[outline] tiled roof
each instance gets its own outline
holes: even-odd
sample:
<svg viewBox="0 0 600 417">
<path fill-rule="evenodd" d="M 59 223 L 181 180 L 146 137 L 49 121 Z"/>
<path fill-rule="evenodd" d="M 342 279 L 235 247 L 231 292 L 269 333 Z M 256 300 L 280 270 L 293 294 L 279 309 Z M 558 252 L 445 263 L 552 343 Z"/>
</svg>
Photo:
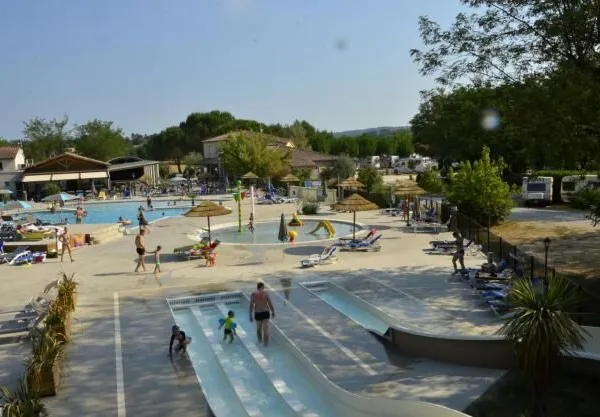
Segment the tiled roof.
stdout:
<svg viewBox="0 0 600 417">
<path fill-rule="evenodd" d="M 11 160 L 15 158 L 20 148 L 18 147 L 4 146 L 6 147 L 0 147 L 0 159 L 6 160 L 11 159 Z"/>
<path fill-rule="evenodd" d="M 291 165 L 298 168 L 313 167 L 322 163 L 331 162 L 336 160 L 338 158 L 336 156 L 324 154 L 318 152 L 307 150 L 294 149 L 292 152 L 292 158 Z"/>
</svg>

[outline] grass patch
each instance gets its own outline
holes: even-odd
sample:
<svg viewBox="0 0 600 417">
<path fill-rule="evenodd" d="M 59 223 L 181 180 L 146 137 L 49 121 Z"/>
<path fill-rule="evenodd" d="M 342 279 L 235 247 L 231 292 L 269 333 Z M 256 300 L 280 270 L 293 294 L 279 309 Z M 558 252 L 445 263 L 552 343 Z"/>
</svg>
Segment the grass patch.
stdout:
<svg viewBox="0 0 600 417">
<path fill-rule="evenodd" d="M 557 378 L 550 393 L 547 408 L 547 417 L 593 417 L 599 415 L 600 403 L 600 381 L 591 378 L 562 373 Z M 516 372 L 509 372 L 467 408 L 464 412 L 474 417 L 526 417 L 531 404 L 531 394 L 529 384 Z"/>
</svg>

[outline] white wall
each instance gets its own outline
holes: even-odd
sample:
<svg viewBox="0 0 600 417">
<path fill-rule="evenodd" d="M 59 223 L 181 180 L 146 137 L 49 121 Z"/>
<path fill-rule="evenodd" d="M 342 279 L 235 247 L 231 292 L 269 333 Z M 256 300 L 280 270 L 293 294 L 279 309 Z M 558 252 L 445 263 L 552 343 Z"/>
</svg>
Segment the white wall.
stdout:
<svg viewBox="0 0 600 417">
<path fill-rule="evenodd" d="M 0 163 L 2 163 L 2 168 L 0 172 L 14 172 L 24 168 L 25 163 L 25 159 L 24 154 L 22 149 L 18 149 L 17 156 L 13 159 L 0 159 Z"/>
<path fill-rule="evenodd" d="M 204 158 L 218 158 L 219 156 L 219 148 L 220 142 L 209 142 L 203 144 L 203 150 Z"/>
</svg>

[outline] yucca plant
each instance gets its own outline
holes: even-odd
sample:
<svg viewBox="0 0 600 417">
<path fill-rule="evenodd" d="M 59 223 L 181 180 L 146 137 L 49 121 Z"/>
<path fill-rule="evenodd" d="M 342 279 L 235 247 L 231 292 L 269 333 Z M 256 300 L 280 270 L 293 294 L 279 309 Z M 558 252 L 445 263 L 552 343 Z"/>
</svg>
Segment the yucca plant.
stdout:
<svg viewBox="0 0 600 417">
<path fill-rule="evenodd" d="M 60 374 L 58 366 L 64 350 L 64 346 L 57 338 L 54 332 L 47 329 L 33 329 L 30 334 L 30 339 L 32 347 L 32 355 L 25 363 L 27 374 L 27 382 L 30 390 L 40 396 L 55 395 L 59 384 Z"/>
<path fill-rule="evenodd" d="M 547 280 L 546 285 L 534 285 L 530 279 L 516 279 L 508 296 L 508 303 L 514 307 L 514 314 L 499 330 L 514 346 L 519 368 L 531 382 L 532 396 L 531 417 L 542 417 L 546 415 L 546 403 L 548 390 L 563 353 L 582 349 L 587 332 L 572 319 L 570 314 L 579 301 L 578 293 L 568 280 L 558 275 Z"/>
<path fill-rule="evenodd" d="M 77 288 L 79 285 L 74 278 L 74 273 L 69 276 L 65 273 L 63 273 L 59 281 L 58 286 L 58 300 L 60 300 L 67 305 L 68 305 L 71 311 L 74 311 L 76 304 Z"/>
<path fill-rule="evenodd" d="M 53 332 L 56 338 L 59 342 L 66 343 L 70 335 L 70 316 L 71 308 L 64 300 L 56 299 L 50 303 L 46 317 L 44 321 L 45 327 L 48 331 Z"/>
<path fill-rule="evenodd" d="M 14 391 L 4 386 L 0 386 L 0 406 L 1 404 L 0 414 L 3 417 L 44 417 L 49 415 L 44 405 L 36 394 L 29 390 L 25 378 L 20 379 L 17 387 Z"/>
</svg>

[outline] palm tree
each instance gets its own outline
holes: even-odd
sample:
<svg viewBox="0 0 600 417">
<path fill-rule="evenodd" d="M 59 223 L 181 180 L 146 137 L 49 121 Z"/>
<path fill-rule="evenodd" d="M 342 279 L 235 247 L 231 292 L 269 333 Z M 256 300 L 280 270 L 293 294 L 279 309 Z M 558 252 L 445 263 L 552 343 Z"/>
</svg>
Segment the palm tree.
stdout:
<svg viewBox="0 0 600 417">
<path fill-rule="evenodd" d="M 519 279 L 515 281 L 508 296 L 508 303 L 514 307 L 514 315 L 497 331 L 513 343 L 519 368 L 529 379 L 532 389 L 532 417 L 544 417 L 546 413 L 546 399 L 551 379 L 564 352 L 582 350 L 587 332 L 570 317 L 569 312 L 579 301 L 578 293 L 568 280 L 561 276 L 557 275 L 548 279 L 547 285 L 535 285 L 530 279 Z"/>
</svg>

